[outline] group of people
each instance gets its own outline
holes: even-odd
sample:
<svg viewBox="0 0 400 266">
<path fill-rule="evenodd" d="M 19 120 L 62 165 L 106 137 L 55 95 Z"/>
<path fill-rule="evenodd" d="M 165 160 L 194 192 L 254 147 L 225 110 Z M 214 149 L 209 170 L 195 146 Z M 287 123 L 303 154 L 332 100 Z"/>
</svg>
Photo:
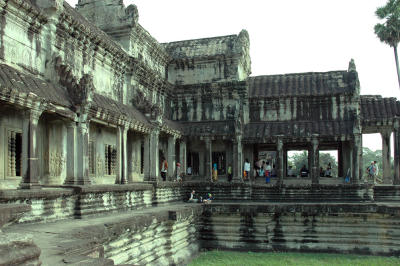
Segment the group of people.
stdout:
<svg viewBox="0 0 400 266">
<path fill-rule="evenodd" d="M 168 163 L 164 156 L 163 158 L 162 156 L 161 169 L 160 168 L 161 173 L 161 176 L 163 181 L 167 181 L 166 180 L 168 169 Z M 180 182 L 182 181 L 183 174 L 181 171 L 181 165 L 178 161 L 176 164 L 176 169 L 175 174 L 176 179 L 173 181 Z"/>
<path fill-rule="evenodd" d="M 320 177 L 332 177 L 332 168 L 331 163 L 328 163 L 327 168 L 325 169 L 322 168 L 324 167 L 320 167 Z"/>
<path fill-rule="evenodd" d="M 369 180 L 373 180 L 374 183 L 378 182 L 382 182 L 383 181 L 378 178 L 379 169 L 376 161 L 372 161 L 370 165 L 368 166 L 366 170 L 369 178 Z"/>
<path fill-rule="evenodd" d="M 212 194 L 210 193 L 208 193 L 204 196 L 206 197 L 198 196 L 195 191 L 196 190 L 192 190 L 191 194 L 190 194 L 188 202 L 191 203 L 201 203 L 210 204 L 212 202 L 213 198 Z"/>
</svg>

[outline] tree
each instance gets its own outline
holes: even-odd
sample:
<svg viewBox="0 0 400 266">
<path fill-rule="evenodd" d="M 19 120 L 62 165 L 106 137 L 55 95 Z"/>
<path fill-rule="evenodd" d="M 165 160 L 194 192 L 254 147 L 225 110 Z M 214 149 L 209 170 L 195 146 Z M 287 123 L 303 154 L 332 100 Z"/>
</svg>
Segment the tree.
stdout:
<svg viewBox="0 0 400 266">
<path fill-rule="evenodd" d="M 400 89 L 400 72 L 398 55 L 397 51 L 397 47 L 399 43 L 400 39 L 400 0 L 389 0 L 386 5 L 377 9 L 375 13 L 379 19 L 386 21 L 383 24 L 379 23 L 375 25 L 374 29 L 375 33 L 379 38 L 381 42 L 387 43 L 390 47 L 393 47 L 394 51 L 399 87 Z"/>
<path fill-rule="evenodd" d="M 308 169 L 308 154 L 305 150 L 301 152 L 293 154 L 289 159 L 288 164 L 288 165 L 292 166 L 295 171 L 296 175 L 298 173 L 304 164 Z M 327 167 L 329 163 L 331 163 L 332 171 L 332 176 L 338 176 L 338 168 L 336 159 L 330 154 L 328 153 L 320 152 L 319 155 L 319 166 L 326 170 Z"/>
</svg>

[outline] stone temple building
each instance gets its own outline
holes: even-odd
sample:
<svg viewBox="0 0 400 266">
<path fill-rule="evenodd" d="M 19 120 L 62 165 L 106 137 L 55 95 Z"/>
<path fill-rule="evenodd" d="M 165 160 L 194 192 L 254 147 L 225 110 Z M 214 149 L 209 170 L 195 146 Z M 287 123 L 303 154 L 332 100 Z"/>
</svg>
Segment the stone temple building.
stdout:
<svg viewBox="0 0 400 266">
<path fill-rule="evenodd" d="M 160 170 L 161 159 L 166 158 L 169 164 L 167 181 L 175 180 L 177 161 L 181 164 L 181 171 L 187 174 L 187 167 L 191 167 L 191 174 L 184 177 L 185 182 L 202 182 L 210 188 L 213 164 L 217 165 L 220 183 L 226 181 L 228 166 L 233 168 L 233 183 L 241 183 L 245 158 L 252 162 L 270 153 L 278 176 L 271 186 L 278 188 L 285 185 L 287 178 L 287 155 L 290 150 L 308 150 L 310 177 L 307 181 L 311 185 L 319 185 L 319 151 L 338 150 L 338 177 L 350 176 L 350 187 L 360 189 L 365 168 L 361 165 L 362 151 L 362 133 L 381 133 L 382 137 L 384 177 L 397 185 L 400 180 L 400 133 L 399 128 L 400 106 L 396 99 L 360 95 L 360 85 L 355 63 L 352 59 L 346 69 L 338 71 L 251 76 L 251 65 L 249 36 L 246 30 L 231 35 L 165 43 L 159 43 L 139 22 L 139 12 L 135 5 L 124 6 L 122 0 L 80 0 L 75 8 L 62 0 L 0 0 L 0 203 L 30 203 L 33 209 L 24 222 L 49 220 L 82 215 L 96 204 L 93 196 L 86 198 L 87 209 L 83 210 L 83 195 L 110 195 L 116 191 L 130 193 L 142 189 L 143 206 L 151 206 L 152 185 L 161 193 L 187 193 L 182 187 L 169 190 L 161 183 Z M 395 144 L 394 177 L 390 170 L 390 137 L 393 131 Z M 238 184 L 246 194 L 249 188 L 246 184 Z M 254 188 L 249 195 L 257 195 Z M 59 207 L 57 199 L 62 199 Z"/>
<path fill-rule="evenodd" d="M 397 144 L 398 105 L 395 99 L 384 99 L 378 96 L 361 96 L 355 64 L 351 61 L 347 70 L 318 73 L 300 73 L 277 75 L 251 76 L 251 64 L 248 33 L 243 29 L 239 34 L 159 44 L 139 23 L 139 12 L 133 4 L 125 8 L 122 1 L 102 1 L 80 0 L 75 9 L 62 0 L 13 1 L 2 1 L 1 9 L 3 13 L 0 33 L 1 89 L 0 141 L 0 188 L 11 189 L 70 184 L 123 184 L 135 181 L 160 180 L 160 159 L 165 156 L 170 164 L 168 175 L 171 180 L 175 174 L 175 162 L 181 162 L 183 173 L 189 165 L 193 171 L 192 179 L 210 179 L 213 162 L 217 164 L 219 176 L 226 176 L 228 164 L 233 167 L 234 178 L 241 179 L 244 158 L 252 162 L 259 157 L 260 151 L 275 151 L 274 159 L 280 183 L 285 179 L 288 149 L 308 149 L 312 183 L 318 183 L 318 150 L 337 150 L 339 155 L 339 176 L 344 176 L 350 168 L 353 183 L 357 183 L 363 169 L 359 167 L 362 143 L 362 133 L 382 133 L 385 152 L 389 147 L 390 133 L 394 131 Z M 385 174 L 389 174 L 389 158 L 385 158 L 383 167 Z M 396 145 L 396 171 L 399 163 Z"/>
</svg>

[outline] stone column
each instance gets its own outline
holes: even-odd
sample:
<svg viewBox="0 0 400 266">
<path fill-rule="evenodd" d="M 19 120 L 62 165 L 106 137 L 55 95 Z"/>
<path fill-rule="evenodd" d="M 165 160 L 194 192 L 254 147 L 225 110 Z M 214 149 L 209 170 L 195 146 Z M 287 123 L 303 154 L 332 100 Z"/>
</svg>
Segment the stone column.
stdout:
<svg viewBox="0 0 400 266">
<path fill-rule="evenodd" d="M 173 180 L 175 179 L 176 161 L 176 156 L 175 152 L 176 144 L 176 137 L 174 136 L 169 136 L 168 139 L 168 149 L 167 153 L 168 153 L 167 157 L 168 167 L 167 176 L 167 180 Z"/>
<path fill-rule="evenodd" d="M 279 138 L 277 141 L 277 163 L 276 165 L 278 181 L 277 179 L 277 185 L 280 186 L 283 184 L 284 166 L 284 158 L 283 143 L 282 139 Z"/>
<path fill-rule="evenodd" d="M 243 181 L 243 159 L 242 152 L 243 154 L 242 147 L 241 136 L 236 136 L 235 140 L 233 142 L 233 181 L 235 182 L 239 182 Z"/>
<path fill-rule="evenodd" d="M 343 142 L 341 143 L 340 144 L 338 148 L 338 177 L 344 177 L 344 173 L 343 160 L 343 147 L 342 149 Z"/>
<path fill-rule="evenodd" d="M 360 173 L 360 154 L 362 151 L 361 142 L 361 138 L 360 134 L 356 134 L 353 136 L 352 145 L 352 172 L 351 181 L 353 184 L 357 184 L 359 183 Z"/>
<path fill-rule="evenodd" d="M 213 181 L 212 180 L 212 140 L 209 138 L 205 138 L 205 146 L 206 144 L 205 151 L 205 172 L 204 170 L 205 180 Z"/>
<path fill-rule="evenodd" d="M 119 126 L 117 129 L 117 178 L 116 183 L 121 184 L 126 184 L 128 181 L 127 156 L 127 136 L 128 128 L 125 126 Z"/>
<path fill-rule="evenodd" d="M 160 172 L 159 151 L 159 131 L 158 129 L 154 129 L 150 134 L 149 147 L 149 154 L 150 180 L 155 181 L 160 181 Z"/>
<path fill-rule="evenodd" d="M 144 136 L 144 147 L 143 158 L 144 168 L 143 166 L 144 181 L 149 181 L 151 180 L 150 171 L 151 164 L 150 161 L 150 138 L 151 140 L 150 134 Z"/>
<path fill-rule="evenodd" d="M 342 153 L 342 157 L 343 173 L 343 177 L 346 177 L 347 174 L 350 169 L 349 176 L 351 176 L 352 172 L 352 155 L 351 150 L 352 152 L 351 145 L 348 141 L 344 141 L 346 142 L 342 142 L 342 150 L 341 148 Z"/>
<path fill-rule="evenodd" d="M 89 177 L 89 148 L 88 150 L 89 144 L 89 124 L 88 120 L 83 122 L 78 122 L 77 126 L 76 147 L 76 159 L 77 167 L 76 165 L 77 172 L 76 185 L 88 185 L 91 183 Z"/>
<path fill-rule="evenodd" d="M 75 184 L 77 173 L 76 168 L 77 164 L 76 159 L 76 148 L 77 150 L 76 143 L 76 121 L 72 121 L 67 124 L 67 156 L 66 165 L 67 169 L 67 177 L 65 183 L 68 184 Z"/>
<path fill-rule="evenodd" d="M 37 131 L 39 118 L 42 112 L 38 110 L 29 110 L 25 115 L 23 123 L 23 144 L 26 144 L 26 148 L 22 152 L 26 154 L 22 156 L 25 159 L 23 163 L 23 180 L 21 184 L 20 183 L 20 188 L 25 189 L 40 188 L 39 179 L 39 169 L 38 146 Z"/>
<path fill-rule="evenodd" d="M 180 152 L 179 153 L 179 157 L 180 155 L 179 161 L 181 165 L 181 172 L 185 174 L 186 174 L 187 164 L 187 147 L 186 142 L 185 140 L 181 140 L 179 148 Z"/>
<path fill-rule="evenodd" d="M 359 160 L 359 165 L 358 163 L 359 169 L 359 181 L 362 181 L 363 177 L 363 176 L 365 173 L 364 167 L 363 164 L 363 141 L 362 134 L 360 134 L 359 145 L 359 154 L 358 152 Z"/>
<path fill-rule="evenodd" d="M 311 142 L 311 155 L 310 153 L 311 161 L 311 167 L 310 172 L 311 176 L 312 184 L 319 184 L 319 148 L 318 150 L 319 143 L 318 139 L 314 138 Z"/>
<path fill-rule="evenodd" d="M 400 183 L 400 135 L 399 122 L 397 121 L 395 121 L 394 126 L 394 177 L 393 184 L 395 185 L 399 185 Z"/>
<path fill-rule="evenodd" d="M 382 142 L 382 179 L 384 180 L 390 178 L 391 174 L 390 157 L 391 159 L 391 149 L 390 145 L 391 139 L 390 140 L 391 135 L 391 131 L 383 131 L 385 132 L 381 132 Z"/>
</svg>

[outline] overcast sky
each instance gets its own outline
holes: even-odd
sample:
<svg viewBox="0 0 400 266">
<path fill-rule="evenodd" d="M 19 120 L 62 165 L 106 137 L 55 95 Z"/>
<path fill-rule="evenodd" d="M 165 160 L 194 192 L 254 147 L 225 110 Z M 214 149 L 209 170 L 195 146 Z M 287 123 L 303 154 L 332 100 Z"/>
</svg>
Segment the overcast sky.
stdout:
<svg viewBox="0 0 400 266">
<path fill-rule="evenodd" d="M 361 94 L 380 94 L 385 97 L 395 97 L 400 98 L 400 92 L 397 81 L 393 48 L 381 43 L 374 33 L 373 28 L 378 21 L 374 13 L 377 7 L 385 4 L 387 0 L 282 0 L 278 1 L 266 0 L 203 0 L 199 1 L 181 0 L 124 0 L 125 5 L 134 4 L 139 8 L 139 23 L 154 37 L 160 42 L 165 42 L 233 34 L 238 34 L 242 29 L 246 29 L 250 36 L 250 51 L 252 63 L 252 75 L 278 74 L 300 72 L 342 70 L 347 70 L 349 59 L 354 58 L 359 75 L 361 86 Z M 364 137 L 364 145 L 374 149 L 381 149 L 381 138 L 368 138 Z M 78 0 L 67 0 L 74 7 Z"/>
</svg>

